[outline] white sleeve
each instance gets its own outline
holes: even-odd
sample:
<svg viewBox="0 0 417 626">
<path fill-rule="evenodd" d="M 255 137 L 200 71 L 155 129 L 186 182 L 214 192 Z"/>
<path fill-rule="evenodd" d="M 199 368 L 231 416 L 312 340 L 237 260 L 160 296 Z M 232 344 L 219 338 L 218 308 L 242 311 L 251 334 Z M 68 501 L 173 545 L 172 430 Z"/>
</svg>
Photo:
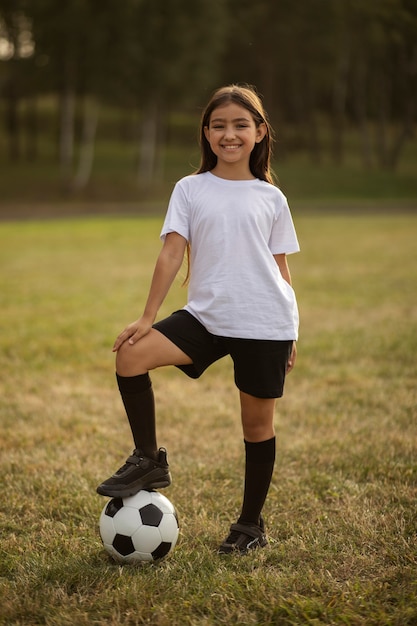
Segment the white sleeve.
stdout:
<svg viewBox="0 0 417 626">
<path fill-rule="evenodd" d="M 269 246 L 272 254 L 289 254 L 297 252 L 301 249 L 300 248 L 295 229 L 291 213 L 288 204 L 287 199 L 282 195 L 280 208 L 270 236 Z"/>
<path fill-rule="evenodd" d="M 189 202 L 182 181 L 177 182 L 171 195 L 164 223 L 159 237 L 164 240 L 167 234 L 171 232 L 176 232 L 182 236 L 189 242 L 190 232 Z"/>
</svg>

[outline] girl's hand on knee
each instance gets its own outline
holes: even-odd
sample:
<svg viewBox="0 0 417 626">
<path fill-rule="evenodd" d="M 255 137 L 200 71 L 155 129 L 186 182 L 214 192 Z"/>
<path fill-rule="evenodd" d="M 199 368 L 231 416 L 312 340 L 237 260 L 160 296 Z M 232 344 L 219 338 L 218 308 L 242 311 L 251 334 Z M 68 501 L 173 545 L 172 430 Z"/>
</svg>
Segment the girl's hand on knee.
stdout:
<svg viewBox="0 0 417 626">
<path fill-rule="evenodd" d="M 153 326 L 141 318 L 128 325 L 119 335 L 116 339 L 112 349 L 113 352 L 117 352 L 123 343 L 127 341 L 131 345 L 135 344 L 139 339 L 147 334 Z"/>
</svg>

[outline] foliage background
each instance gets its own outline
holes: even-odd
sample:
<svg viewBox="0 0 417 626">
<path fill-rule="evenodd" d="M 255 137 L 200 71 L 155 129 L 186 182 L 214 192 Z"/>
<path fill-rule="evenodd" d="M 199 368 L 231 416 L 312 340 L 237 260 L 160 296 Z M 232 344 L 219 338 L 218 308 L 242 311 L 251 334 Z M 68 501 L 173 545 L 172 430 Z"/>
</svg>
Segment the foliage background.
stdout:
<svg viewBox="0 0 417 626">
<path fill-rule="evenodd" d="M 4 121 L 4 133 L 0 133 L 0 158 L 6 181 L 19 179 L 34 197 L 70 195 L 90 200 L 154 198 L 161 186 L 177 179 L 172 164 L 185 162 L 197 167 L 196 129 L 200 112 L 213 89 L 226 82 L 253 83 L 261 93 L 277 134 L 276 158 L 280 169 L 288 165 L 314 169 L 347 167 L 349 173 L 408 170 L 409 150 L 415 150 L 415 130 L 417 91 L 417 6 L 414 0 L 305 0 L 295 3 L 288 0 L 217 0 L 165 0 L 159 3 L 152 0 L 81 0 L 0 0 L 0 113 Z M 107 182 L 123 174 L 123 183 L 114 189 Z"/>
</svg>

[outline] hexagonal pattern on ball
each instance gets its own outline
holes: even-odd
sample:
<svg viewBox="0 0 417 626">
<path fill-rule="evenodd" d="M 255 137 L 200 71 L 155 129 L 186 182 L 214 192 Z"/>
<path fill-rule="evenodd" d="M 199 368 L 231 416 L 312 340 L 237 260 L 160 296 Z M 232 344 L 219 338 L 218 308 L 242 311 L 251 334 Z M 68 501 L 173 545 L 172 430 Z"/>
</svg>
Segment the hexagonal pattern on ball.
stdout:
<svg viewBox="0 0 417 626">
<path fill-rule="evenodd" d="M 158 560 L 168 555 L 175 547 L 178 537 L 179 530 L 177 513 L 172 503 L 164 496 L 158 492 L 142 490 L 133 496 L 124 499 L 114 498 L 105 505 L 102 511 L 99 522 L 101 538 L 105 549 L 118 562 L 127 563 Z"/>
</svg>

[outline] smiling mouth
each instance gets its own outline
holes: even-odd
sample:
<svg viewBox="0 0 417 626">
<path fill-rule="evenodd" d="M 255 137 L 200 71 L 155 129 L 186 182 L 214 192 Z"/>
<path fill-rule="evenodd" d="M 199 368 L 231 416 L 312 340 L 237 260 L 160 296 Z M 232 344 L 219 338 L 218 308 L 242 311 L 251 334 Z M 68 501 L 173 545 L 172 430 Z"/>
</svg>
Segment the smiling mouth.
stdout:
<svg viewBox="0 0 417 626">
<path fill-rule="evenodd" d="M 229 145 L 222 145 L 222 148 L 228 151 L 231 151 L 239 149 L 241 146 L 237 144 L 233 144 Z"/>
</svg>

